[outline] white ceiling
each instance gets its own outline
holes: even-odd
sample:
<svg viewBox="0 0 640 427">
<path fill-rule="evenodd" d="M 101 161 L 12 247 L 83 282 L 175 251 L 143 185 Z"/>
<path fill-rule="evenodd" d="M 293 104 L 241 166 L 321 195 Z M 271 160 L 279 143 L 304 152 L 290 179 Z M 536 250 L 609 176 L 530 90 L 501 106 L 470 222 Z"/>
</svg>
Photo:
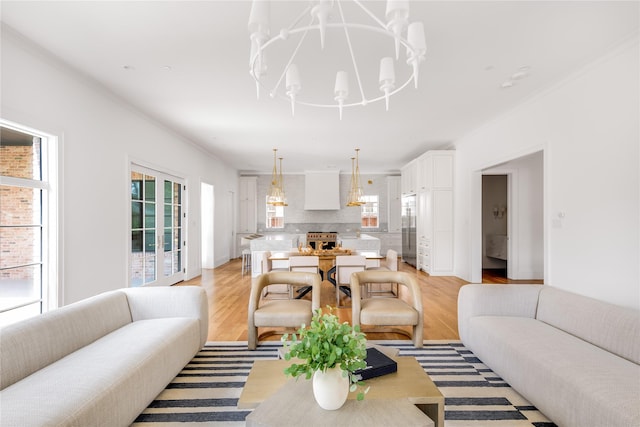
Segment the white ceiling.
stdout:
<svg viewBox="0 0 640 427">
<path fill-rule="evenodd" d="M 421 65 L 419 90 L 411 87 L 391 98 L 390 111 L 384 112 L 384 102 L 346 109 L 341 122 L 336 110 L 298 106 L 292 119 L 288 102 L 264 95 L 257 101 L 254 81 L 249 74 L 249 41 L 247 25 L 251 3 L 247 1 L 2 1 L 1 17 L 7 25 L 175 131 L 243 171 L 271 172 L 273 147 L 279 149 L 286 173 L 335 168 L 348 172 L 354 148 L 361 148 L 360 161 L 362 173 L 396 171 L 405 163 L 428 149 L 444 148 L 453 141 L 563 79 L 638 32 L 638 1 L 492 1 L 411 1 L 410 21 L 423 21 L 428 49 L 426 61 Z M 297 61 L 302 75 L 302 93 L 323 92 L 323 78 L 326 73 L 327 102 L 331 102 L 336 65 L 327 73 L 329 58 L 341 57 L 331 48 L 342 34 L 332 34 L 325 54 L 302 55 Z M 353 34 L 355 53 L 369 98 L 377 96 L 378 58 L 392 54 L 392 40 L 383 36 L 360 40 Z M 306 1 L 272 1 L 271 34 L 276 34 L 304 9 Z M 500 85 L 523 66 L 530 67 L 528 76 L 506 90 Z M 279 77 L 277 51 L 267 57 L 270 77 Z M 380 17 L 384 16 L 385 2 L 363 2 Z M 350 79 L 351 103 L 356 99 L 357 87 L 352 72 Z M 353 9 L 344 4 L 348 20 Z M 315 56 L 315 65 L 303 62 Z M 397 64 L 398 77 L 404 70 Z"/>
</svg>

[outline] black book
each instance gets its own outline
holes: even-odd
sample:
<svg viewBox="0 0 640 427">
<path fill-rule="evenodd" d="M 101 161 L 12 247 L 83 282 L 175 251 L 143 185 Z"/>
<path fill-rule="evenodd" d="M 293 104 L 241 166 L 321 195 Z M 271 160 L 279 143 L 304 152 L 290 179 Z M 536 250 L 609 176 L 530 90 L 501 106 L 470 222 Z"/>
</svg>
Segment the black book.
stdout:
<svg viewBox="0 0 640 427">
<path fill-rule="evenodd" d="M 367 366 L 365 368 L 354 371 L 354 374 L 362 380 L 365 380 L 395 372 L 397 371 L 397 363 L 392 359 L 377 349 L 372 347 L 367 349 L 367 355 L 366 360 Z"/>
</svg>

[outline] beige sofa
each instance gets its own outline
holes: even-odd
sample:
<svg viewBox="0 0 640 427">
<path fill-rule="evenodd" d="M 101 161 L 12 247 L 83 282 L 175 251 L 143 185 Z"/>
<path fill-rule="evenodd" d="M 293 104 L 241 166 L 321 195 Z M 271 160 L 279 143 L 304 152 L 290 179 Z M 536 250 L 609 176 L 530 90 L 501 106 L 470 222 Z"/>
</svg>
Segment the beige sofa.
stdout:
<svg viewBox="0 0 640 427">
<path fill-rule="evenodd" d="M 206 294 L 201 287 L 175 287 L 123 289 L 102 294 L 0 329 L 0 424 L 4 427 L 54 426 L 128 426 L 169 383 L 203 346 L 207 338 L 208 319 Z"/>
<path fill-rule="evenodd" d="M 620 307 L 548 286 L 536 285 L 468 285 L 461 288 L 458 303 L 459 329 L 461 340 L 481 360 L 560 427 L 571 426 L 625 427 L 640 426 L 640 311 Z"/>
</svg>

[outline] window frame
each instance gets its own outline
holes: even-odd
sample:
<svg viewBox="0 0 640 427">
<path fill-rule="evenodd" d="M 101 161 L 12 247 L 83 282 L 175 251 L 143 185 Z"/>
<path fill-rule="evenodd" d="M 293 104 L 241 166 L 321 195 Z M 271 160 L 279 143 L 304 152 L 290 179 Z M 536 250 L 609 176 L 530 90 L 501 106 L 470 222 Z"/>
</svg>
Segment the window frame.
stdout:
<svg viewBox="0 0 640 427">
<path fill-rule="evenodd" d="M 31 135 L 40 139 L 40 179 L 19 178 L 0 175 L 0 185 L 4 186 L 34 189 L 40 190 L 40 213 L 41 217 L 40 226 L 40 248 L 41 252 L 40 263 L 40 299 L 18 304 L 10 308 L 3 309 L 0 315 L 40 302 L 40 314 L 62 306 L 60 285 L 62 281 L 60 277 L 59 253 L 58 192 L 58 153 L 59 145 L 57 136 L 50 134 L 0 118 L 0 127 Z"/>
<path fill-rule="evenodd" d="M 380 208 L 379 195 L 364 195 L 362 197 L 366 203 L 361 205 L 360 220 L 360 227 L 367 230 L 376 229 L 380 228 Z M 375 225 L 371 225 L 371 219 L 375 217 Z M 369 224 L 365 226 L 365 222 Z"/>
<path fill-rule="evenodd" d="M 265 225 L 266 229 L 279 230 L 284 229 L 285 223 L 284 206 L 275 206 L 268 203 L 267 204 L 268 196 L 265 196 Z M 271 225 L 274 218 L 279 224 L 275 225 Z M 270 215 L 271 212 L 274 215 Z M 282 215 L 278 215 L 279 212 Z"/>
</svg>

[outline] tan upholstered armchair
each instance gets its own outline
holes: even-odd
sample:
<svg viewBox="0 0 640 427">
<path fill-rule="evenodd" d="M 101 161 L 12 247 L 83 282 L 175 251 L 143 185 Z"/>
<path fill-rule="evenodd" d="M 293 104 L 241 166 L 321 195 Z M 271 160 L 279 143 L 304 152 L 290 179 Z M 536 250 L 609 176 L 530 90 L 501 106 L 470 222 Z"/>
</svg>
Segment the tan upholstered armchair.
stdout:
<svg viewBox="0 0 640 427">
<path fill-rule="evenodd" d="M 354 273 L 351 277 L 352 307 L 352 319 L 353 325 L 392 326 L 412 325 L 412 335 L 403 329 L 396 328 L 386 329 L 393 332 L 400 333 L 412 337 L 415 348 L 421 348 L 423 344 L 423 314 L 421 290 L 415 279 L 409 273 L 394 271 L 377 271 L 367 271 Z M 410 303 L 405 302 L 402 298 L 387 298 L 381 297 L 361 299 L 361 286 L 370 283 L 398 283 L 398 293 L 402 287 L 407 289 Z"/>
<path fill-rule="evenodd" d="M 321 282 L 320 275 L 316 273 L 275 271 L 261 275 L 252 282 L 248 310 L 248 346 L 249 350 L 255 350 L 260 337 L 258 333 L 258 327 L 281 327 L 298 328 L 303 324 L 310 324 L 313 310 L 319 309 L 320 303 L 320 294 Z M 272 284 L 289 284 L 299 286 L 311 286 L 311 301 L 302 299 L 268 300 L 261 298 L 263 288 Z"/>
</svg>

